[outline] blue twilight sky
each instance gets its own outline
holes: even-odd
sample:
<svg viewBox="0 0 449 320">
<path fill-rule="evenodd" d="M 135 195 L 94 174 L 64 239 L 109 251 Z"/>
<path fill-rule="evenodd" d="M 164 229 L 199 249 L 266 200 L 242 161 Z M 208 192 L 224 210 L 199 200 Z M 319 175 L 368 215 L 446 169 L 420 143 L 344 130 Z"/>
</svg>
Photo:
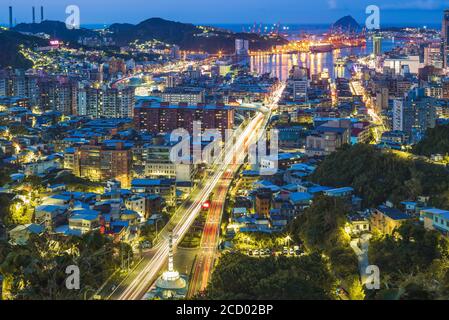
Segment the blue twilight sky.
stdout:
<svg viewBox="0 0 449 320">
<path fill-rule="evenodd" d="M 352 14 L 360 23 L 366 19 L 365 8 L 369 5 L 378 5 L 381 10 L 381 25 L 404 24 L 412 25 L 421 24 L 435 25 L 442 22 L 442 10 L 449 7 L 449 0 L 69 0 L 0 0 L 0 24 L 8 24 L 8 6 L 12 5 L 14 9 L 14 18 L 17 23 L 31 21 L 31 7 L 36 5 L 36 16 L 39 17 L 39 6 L 44 5 L 46 19 L 65 21 L 65 9 L 66 5 L 78 5 L 81 13 L 81 24 L 90 24 L 120 22 L 136 23 L 151 17 L 157 17 L 184 22 L 199 23 L 252 23 L 256 22 L 269 23 L 279 22 L 284 23 L 315 24 L 330 23 L 347 14 Z"/>
</svg>

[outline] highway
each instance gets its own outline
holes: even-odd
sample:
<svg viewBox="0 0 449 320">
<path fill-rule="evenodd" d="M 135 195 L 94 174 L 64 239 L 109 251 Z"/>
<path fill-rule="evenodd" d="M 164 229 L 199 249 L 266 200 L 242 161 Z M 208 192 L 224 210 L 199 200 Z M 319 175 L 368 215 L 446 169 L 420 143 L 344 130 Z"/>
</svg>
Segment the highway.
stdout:
<svg viewBox="0 0 449 320">
<path fill-rule="evenodd" d="M 204 291 L 206 287 L 213 269 L 219 238 L 222 212 L 227 193 L 228 187 L 232 180 L 232 172 L 227 172 L 221 179 L 215 191 L 211 205 L 203 231 L 200 247 L 200 253 L 197 255 L 190 280 L 189 291 L 187 297 L 189 298 L 200 292 Z"/>
<path fill-rule="evenodd" d="M 200 251 L 196 258 L 191 277 L 188 291 L 187 298 L 191 298 L 205 290 L 210 279 L 214 268 L 219 242 L 221 220 L 228 189 L 233 179 L 233 175 L 238 169 L 241 162 L 237 161 L 235 164 L 231 164 L 230 167 L 222 177 L 218 185 L 214 191 L 214 195 L 204 228 L 200 245 Z M 275 108 L 279 99 L 284 87 L 283 86 L 280 92 L 275 92 L 274 99 L 271 104 L 271 109 Z M 262 126 L 264 133 L 269 117 L 267 117 L 265 122 Z M 245 155 L 249 146 L 246 142 L 244 148 Z"/>
<path fill-rule="evenodd" d="M 168 256 L 168 236 L 171 231 L 173 233 L 174 245 L 182 239 L 193 223 L 202 208 L 202 204 L 207 201 L 211 193 L 219 184 L 223 177 L 226 173 L 233 174 L 237 167 L 233 163 L 241 163 L 241 161 L 246 155 L 246 147 L 254 143 L 264 131 L 268 122 L 271 113 L 266 114 L 259 112 L 255 116 L 235 139 L 234 145 L 227 145 L 223 151 L 223 157 L 213 166 L 214 172 L 203 185 L 201 189 L 197 191 L 192 195 L 190 203 L 179 210 L 178 209 L 169 222 L 163 229 L 159 235 L 159 241 L 153 249 L 145 254 L 144 258 L 138 266 L 130 274 L 113 292 L 109 297 L 110 299 L 125 300 L 140 300 L 150 287 L 165 264 Z M 271 109 L 276 107 L 286 85 L 282 85 L 273 95 Z M 221 210 L 219 212 L 221 216 Z"/>
<path fill-rule="evenodd" d="M 124 77 L 117 80 L 113 83 L 111 85 L 112 88 L 116 88 L 120 84 L 126 84 L 133 78 L 140 78 L 146 75 L 152 75 L 168 73 L 180 73 L 186 71 L 190 67 L 198 67 L 204 64 L 212 63 L 213 58 L 209 58 L 204 60 L 194 62 L 192 61 L 185 61 L 171 62 L 164 65 L 159 65 L 154 67 L 150 70 L 144 72 L 140 72 L 130 75 Z"/>
</svg>

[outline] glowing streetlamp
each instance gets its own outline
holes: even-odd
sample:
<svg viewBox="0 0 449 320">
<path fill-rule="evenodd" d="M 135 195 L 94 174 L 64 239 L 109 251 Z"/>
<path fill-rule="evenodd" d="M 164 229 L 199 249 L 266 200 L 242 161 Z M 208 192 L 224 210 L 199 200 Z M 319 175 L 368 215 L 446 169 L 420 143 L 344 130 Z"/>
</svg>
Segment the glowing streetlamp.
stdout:
<svg viewBox="0 0 449 320">
<path fill-rule="evenodd" d="M 287 241 L 287 247 L 289 247 L 290 242 L 292 239 L 290 235 L 287 235 L 285 238 L 286 243 Z"/>
</svg>

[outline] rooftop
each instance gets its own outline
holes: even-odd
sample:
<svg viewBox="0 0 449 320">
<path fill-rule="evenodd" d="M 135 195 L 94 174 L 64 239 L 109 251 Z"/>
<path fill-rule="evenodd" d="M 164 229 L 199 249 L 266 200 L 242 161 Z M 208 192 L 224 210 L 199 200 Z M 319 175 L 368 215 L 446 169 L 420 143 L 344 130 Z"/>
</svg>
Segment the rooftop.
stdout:
<svg viewBox="0 0 449 320">
<path fill-rule="evenodd" d="M 391 208 L 383 205 L 381 207 L 380 205 L 377 209 L 385 215 L 394 220 L 405 220 L 410 218 L 410 216 L 395 208 Z"/>
<path fill-rule="evenodd" d="M 433 215 L 437 215 L 442 217 L 447 220 L 449 220 L 449 211 L 444 210 L 435 208 L 431 208 L 429 209 L 425 209 L 420 212 L 425 213 Z"/>
<path fill-rule="evenodd" d="M 295 192 L 290 194 L 290 200 L 295 203 L 301 202 L 310 201 L 313 199 L 313 195 L 307 192 Z"/>
<path fill-rule="evenodd" d="M 178 109 L 199 110 L 203 109 L 204 110 L 231 110 L 232 108 L 231 106 L 219 105 L 204 105 L 206 104 L 191 105 L 181 104 L 177 105 L 165 103 L 149 103 L 145 101 L 146 102 L 138 103 L 135 107 L 135 109 L 139 110 L 140 109 Z"/>
<path fill-rule="evenodd" d="M 173 184 L 175 180 L 171 179 L 136 179 L 132 180 L 132 185 L 133 187 L 137 187 L 142 186 L 140 187 L 150 186 L 169 185 Z"/>
</svg>

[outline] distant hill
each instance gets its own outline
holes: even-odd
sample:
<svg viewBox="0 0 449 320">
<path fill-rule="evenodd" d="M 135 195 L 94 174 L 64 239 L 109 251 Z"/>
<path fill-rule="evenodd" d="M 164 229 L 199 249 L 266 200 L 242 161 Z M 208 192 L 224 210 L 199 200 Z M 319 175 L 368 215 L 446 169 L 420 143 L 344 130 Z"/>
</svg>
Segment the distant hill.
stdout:
<svg viewBox="0 0 449 320">
<path fill-rule="evenodd" d="M 37 46 L 41 46 L 48 45 L 48 41 L 42 39 L 37 37 L 24 35 L 20 33 L 12 31 L 0 29 L 0 68 L 8 67 L 19 68 L 24 68 L 26 69 L 32 67 L 32 62 L 24 57 L 20 52 L 20 46 L 31 48 Z"/>
<path fill-rule="evenodd" d="M 95 31 L 87 29 L 82 28 L 78 29 L 68 29 L 65 23 L 58 21 L 54 21 L 46 20 L 40 23 L 22 23 L 17 25 L 12 29 L 15 31 L 31 33 L 35 34 L 39 33 L 43 33 L 47 34 L 51 37 L 66 42 L 71 42 L 76 43 L 80 37 L 92 36 L 96 36 L 97 34 Z"/>
<path fill-rule="evenodd" d="M 150 18 L 135 25 L 126 23 L 122 24 L 113 24 L 108 28 L 109 36 L 113 38 L 117 45 L 124 46 L 136 40 L 142 41 L 157 40 L 166 43 L 179 45 L 183 50 L 203 51 L 214 53 L 221 51 L 225 53 L 230 53 L 234 51 L 235 38 L 245 39 L 250 41 L 250 49 L 255 50 L 269 50 L 274 46 L 289 43 L 284 38 L 277 36 L 269 37 L 246 33 L 235 33 L 221 29 L 209 27 L 199 27 L 192 24 L 171 21 L 160 18 Z M 42 23 L 28 24 L 23 23 L 14 27 L 15 31 L 35 33 L 45 33 L 57 39 L 75 44 L 79 38 L 87 36 L 92 37 L 98 35 L 97 31 L 85 29 L 71 30 L 67 29 L 63 22 L 53 21 L 43 21 Z"/>
<path fill-rule="evenodd" d="M 164 42 L 178 44 L 197 33 L 201 32 L 197 27 L 191 24 L 188 24 L 170 21 L 159 18 L 151 18 L 136 25 L 128 24 L 114 24 L 110 26 L 109 31 L 114 32 L 114 38 L 118 44 L 126 44 L 134 40 L 139 39 L 144 41 L 149 40 L 156 39 Z"/>
<path fill-rule="evenodd" d="M 358 32 L 362 30 L 362 28 L 352 16 L 348 15 L 340 19 L 332 25 L 332 29 L 335 30 L 346 32 Z"/>
<path fill-rule="evenodd" d="M 234 51 L 235 39 L 240 38 L 250 41 L 250 49 L 257 50 L 267 50 L 277 45 L 286 44 L 288 41 L 280 37 L 266 37 L 255 34 L 243 33 L 235 33 L 221 29 L 209 27 L 199 27 L 195 25 L 165 20 L 161 18 L 151 18 L 136 25 L 126 24 L 114 24 L 110 26 L 108 30 L 113 33 L 113 37 L 118 45 L 124 45 L 136 40 L 146 41 L 155 39 L 166 43 L 179 45 L 183 50 L 200 50 L 215 54 L 219 51 L 230 53 Z"/>
</svg>

